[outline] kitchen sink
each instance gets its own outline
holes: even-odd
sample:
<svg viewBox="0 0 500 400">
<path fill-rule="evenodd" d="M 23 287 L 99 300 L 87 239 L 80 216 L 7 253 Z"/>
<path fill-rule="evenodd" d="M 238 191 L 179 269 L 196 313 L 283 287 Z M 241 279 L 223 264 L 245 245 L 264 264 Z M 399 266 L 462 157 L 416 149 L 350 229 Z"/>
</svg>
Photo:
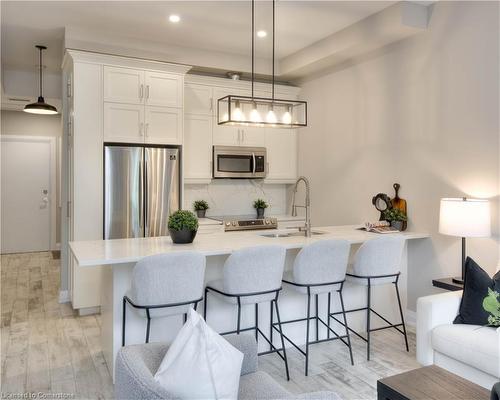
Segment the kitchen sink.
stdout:
<svg viewBox="0 0 500 400">
<path fill-rule="evenodd" d="M 260 236 L 272 238 L 283 238 L 288 237 L 305 236 L 305 232 L 294 231 L 292 232 L 282 232 L 270 233 L 260 234 Z M 314 230 L 311 232 L 313 236 L 325 234 L 327 232 L 318 231 L 314 231 Z"/>
</svg>

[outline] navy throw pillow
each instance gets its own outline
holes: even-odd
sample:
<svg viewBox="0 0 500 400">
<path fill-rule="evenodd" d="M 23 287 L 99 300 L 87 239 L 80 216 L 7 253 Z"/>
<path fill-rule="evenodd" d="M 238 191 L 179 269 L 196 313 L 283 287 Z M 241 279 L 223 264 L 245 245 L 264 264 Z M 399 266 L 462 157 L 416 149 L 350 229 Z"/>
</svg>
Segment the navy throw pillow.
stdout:
<svg viewBox="0 0 500 400">
<path fill-rule="evenodd" d="M 483 309 L 483 300 L 488 294 L 488 288 L 500 293 L 500 271 L 495 274 L 492 279 L 472 258 L 467 257 L 466 261 L 465 270 L 464 290 L 459 310 L 459 314 L 452 323 L 457 324 L 488 325 L 488 317 L 490 314 Z"/>
</svg>

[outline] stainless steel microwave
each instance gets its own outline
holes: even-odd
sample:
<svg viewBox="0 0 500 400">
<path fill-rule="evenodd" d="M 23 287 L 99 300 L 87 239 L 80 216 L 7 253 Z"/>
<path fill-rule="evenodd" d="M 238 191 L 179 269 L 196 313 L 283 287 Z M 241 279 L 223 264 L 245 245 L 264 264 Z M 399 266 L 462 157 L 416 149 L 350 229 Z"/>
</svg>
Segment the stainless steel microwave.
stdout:
<svg viewBox="0 0 500 400">
<path fill-rule="evenodd" d="M 213 178 L 266 178 L 267 153 L 266 148 L 262 147 L 227 146 L 213 146 Z"/>
</svg>

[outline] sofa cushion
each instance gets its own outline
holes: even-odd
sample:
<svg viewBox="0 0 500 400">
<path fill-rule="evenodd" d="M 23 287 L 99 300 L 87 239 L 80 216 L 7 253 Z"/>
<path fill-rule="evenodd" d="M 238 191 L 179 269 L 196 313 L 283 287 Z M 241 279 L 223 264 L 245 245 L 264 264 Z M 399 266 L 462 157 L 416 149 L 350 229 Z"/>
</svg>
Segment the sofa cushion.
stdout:
<svg viewBox="0 0 500 400">
<path fill-rule="evenodd" d="M 459 315 L 455 318 L 454 323 L 459 324 L 488 325 L 488 318 L 490 314 L 483 309 L 483 301 L 488 294 L 488 288 L 500 293 L 500 271 L 492 278 L 471 258 L 467 256 L 465 267 L 464 293 L 460 304 Z"/>
<path fill-rule="evenodd" d="M 454 359 L 476 368 L 484 372 L 494 376 L 500 378 L 500 329 L 475 325 L 451 324 L 439 325 L 432 330 L 432 346 L 434 350 Z"/>
<path fill-rule="evenodd" d="M 241 376 L 240 380 L 239 393 L 238 399 L 242 400 L 245 399 L 251 400 L 264 399 L 288 399 L 292 395 L 287 391 L 265 372 L 257 371 L 257 372 Z"/>
</svg>

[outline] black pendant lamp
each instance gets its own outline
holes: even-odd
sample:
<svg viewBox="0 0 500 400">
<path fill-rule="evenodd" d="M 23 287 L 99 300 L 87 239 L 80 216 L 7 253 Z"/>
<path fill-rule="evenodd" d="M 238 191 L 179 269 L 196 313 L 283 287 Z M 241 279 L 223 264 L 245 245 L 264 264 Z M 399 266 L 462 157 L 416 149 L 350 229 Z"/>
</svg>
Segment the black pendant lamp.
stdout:
<svg viewBox="0 0 500 400">
<path fill-rule="evenodd" d="M 29 104 L 25 106 L 23 111 L 28 113 L 49 115 L 58 113 L 56 107 L 46 103 L 44 99 L 42 91 L 43 87 L 42 82 L 42 70 L 43 66 L 42 61 L 42 51 L 48 48 L 39 44 L 35 46 L 39 51 L 39 96 L 37 102 Z"/>
<path fill-rule="evenodd" d="M 251 0 L 252 13 L 251 11 L 252 51 L 251 96 L 229 95 L 218 99 L 217 106 L 217 123 L 220 125 L 237 125 L 282 128 L 295 128 L 307 126 L 307 102 L 298 100 L 293 100 L 279 99 L 275 98 L 275 18 L 276 0 L 272 0 L 272 84 L 271 86 L 272 90 L 271 97 L 256 97 L 254 93 L 255 71 L 254 73 L 255 55 L 255 0 Z"/>
</svg>

